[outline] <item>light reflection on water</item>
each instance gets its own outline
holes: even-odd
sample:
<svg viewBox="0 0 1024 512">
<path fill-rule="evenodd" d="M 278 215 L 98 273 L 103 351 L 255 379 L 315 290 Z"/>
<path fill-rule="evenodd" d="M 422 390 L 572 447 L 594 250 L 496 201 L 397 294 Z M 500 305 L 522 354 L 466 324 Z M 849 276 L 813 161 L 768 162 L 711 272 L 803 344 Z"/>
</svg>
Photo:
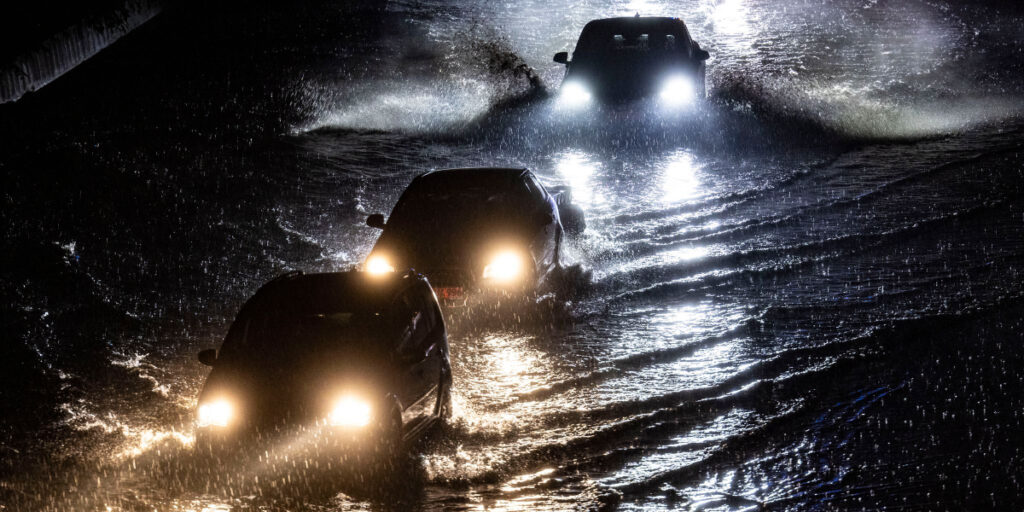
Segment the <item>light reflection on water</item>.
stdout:
<svg viewBox="0 0 1024 512">
<path fill-rule="evenodd" d="M 555 167 L 557 176 L 565 180 L 572 190 L 573 200 L 589 211 L 592 211 L 606 201 L 606 196 L 600 192 L 599 185 L 596 181 L 595 176 L 598 166 L 595 157 L 579 150 L 572 150 L 555 156 Z"/>
<path fill-rule="evenodd" d="M 735 372 L 742 345 L 735 341 L 723 341 L 695 351 L 692 356 L 647 366 L 641 371 L 614 371 L 593 384 L 559 388 L 548 397 L 537 400 L 528 397 L 530 393 L 549 384 L 570 379 L 591 379 L 599 374 L 566 372 L 552 365 L 547 351 L 571 352 L 575 349 L 565 341 L 549 343 L 543 338 L 508 333 L 485 335 L 475 340 L 460 339 L 453 342 L 463 349 L 456 361 L 455 375 L 460 385 L 456 391 L 454 424 L 469 435 L 453 453 L 426 454 L 422 457 L 430 478 L 475 478 L 507 463 L 526 452 L 545 449 L 553 443 L 584 442 L 604 427 L 603 422 L 594 423 L 562 417 L 566 411 L 578 411 L 585 414 L 608 407 L 618 407 L 684 389 L 711 386 Z M 650 321 L 622 330 L 621 335 L 636 332 L 638 345 L 617 345 L 612 361 L 684 346 L 696 339 L 729 329 L 739 316 L 736 312 L 728 313 L 710 303 L 694 303 L 680 305 L 650 317 Z M 535 471 L 512 477 L 503 484 L 506 490 L 542 486 L 541 477 L 558 470 L 541 468 Z M 487 508 L 529 509 L 538 505 L 530 492 L 504 504 L 492 503 Z"/>
<path fill-rule="evenodd" d="M 425 508 L 445 508 L 454 496 L 465 509 L 507 510 L 570 509 L 594 501 L 592 476 L 603 486 L 625 485 L 701 462 L 731 439 L 741 438 L 771 418 L 731 402 L 756 392 L 761 379 L 782 381 L 834 367 L 843 357 L 827 353 L 819 358 L 795 359 L 784 369 L 748 377 L 750 366 L 764 360 L 752 338 L 766 345 L 793 341 L 773 338 L 773 323 L 799 323 L 795 330 L 831 332 L 827 322 L 795 322 L 784 315 L 758 320 L 748 333 L 738 327 L 765 305 L 817 308 L 821 291 L 807 284 L 820 269 L 801 267 L 803 252 L 822 259 L 853 254 L 835 265 L 850 275 L 823 296 L 858 293 L 867 308 L 885 299 L 860 281 L 901 285 L 908 296 L 919 291 L 891 267 L 908 256 L 895 250 L 881 261 L 859 260 L 860 240 L 824 246 L 830 237 L 857 235 L 860 227 L 881 219 L 862 217 L 858 210 L 824 203 L 840 212 L 828 223 L 822 217 L 789 219 L 787 206 L 805 206 L 822 191 L 858 192 L 821 168 L 807 175 L 771 172 L 774 155 L 742 165 L 747 174 L 736 180 L 738 164 L 723 162 L 692 148 L 589 151 L 568 146 L 506 155 L 500 149 L 435 145 L 433 149 L 401 154 L 402 139 L 378 153 L 315 149 L 362 173 L 357 194 L 385 208 L 388 204 L 374 174 L 381 153 L 400 162 L 398 173 L 464 164 L 497 157 L 526 160 L 571 186 L 576 200 L 588 213 L 589 231 L 580 245 L 598 246 L 582 256 L 603 288 L 573 305 L 581 309 L 564 332 L 545 325 L 475 335 L 452 333 L 452 353 L 455 367 L 454 416 L 437 446 L 428 444 L 417 461 L 426 473 L 424 484 L 442 497 Z M 815 116 L 832 116 L 855 134 L 922 135 L 963 128 L 981 112 L 995 120 L 1009 108 L 997 101 L 964 101 L 921 110 L 898 95 L 879 99 L 888 83 L 911 89 L 914 78 L 898 71 L 902 67 L 918 74 L 936 73 L 950 37 L 934 14 L 905 38 L 900 20 L 888 34 L 867 26 L 840 33 L 853 43 L 842 48 L 825 35 L 845 27 L 817 28 L 814 22 L 836 12 L 794 12 L 785 21 L 771 1 L 727 0 L 707 3 L 692 14 L 673 2 L 620 2 L 610 6 L 587 3 L 519 5 L 488 3 L 481 8 L 497 26 L 508 26 L 515 46 L 537 66 L 557 76 L 559 68 L 550 64 L 550 48 L 564 49 L 588 19 L 627 11 L 682 15 L 703 45 L 713 50 L 712 75 L 726 68 L 755 83 L 761 102 L 781 101 L 791 111 L 810 106 Z M 344 125 L 379 129 L 403 122 L 424 127 L 459 123 L 486 110 L 487 86 L 475 81 L 468 90 L 420 91 L 404 100 L 399 92 L 378 93 L 375 100 L 340 114 Z M 127 440 L 114 453 L 127 460 L 169 445 L 190 446 L 190 434 L 131 418 L 138 410 L 118 415 L 97 414 L 77 405 L 66 411 L 71 428 L 116 435 Z M 726 462 L 708 463 L 708 474 L 678 481 L 687 506 L 741 510 L 751 506 L 747 498 L 771 496 Z M 133 372 L 169 408 L 186 408 L 198 383 L 176 387 L 152 378 L 137 356 L 112 363 Z M 370 234 L 347 218 L 324 225 L 342 255 L 367 250 Z M 732 257 L 744 243 L 779 252 L 766 259 Z M 735 211 L 706 211 L 701 203 L 732 192 Z M 672 398 L 697 389 L 705 409 L 680 414 L 673 408 L 698 402 Z M 324 506 L 332 509 L 375 508 L 366 501 L 345 497 Z M 647 301 L 612 300 L 619 292 L 653 288 Z M 228 510 L 239 502 L 199 504 L 189 500 L 186 510 Z M 301 254 L 272 254 L 284 266 L 301 266 L 309 261 Z M 898 185 L 893 169 L 879 167 L 880 183 Z M 949 181 L 921 198 L 950 196 Z M 717 258 L 739 268 L 731 279 L 715 280 L 728 266 Z M 637 494 L 658 500 L 665 490 L 658 487 Z M 639 447 L 647 451 L 615 458 L 620 451 Z M 353 190 L 340 185 L 333 195 L 346 198 Z M 797 240 L 802 255 L 778 240 Z M 717 233 L 720 226 L 739 226 L 735 233 Z M 807 223 L 822 233 L 808 240 Z M 805 351 L 819 348 L 794 337 Z M 740 453 L 735 457 L 757 461 L 756 454 Z M 877 8 L 871 1 L 852 14 Z M 287 445 L 278 450 L 283 455 L 294 453 Z M 257 465 L 254 476 L 271 471 Z M 925 79 L 946 84 L 941 75 Z"/>
<path fill-rule="evenodd" d="M 624 261 L 616 264 L 610 264 L 604 269 L 595 273 L 595 278 L 601 280 L 610 278 L 626 276 L 642 272 L 657 272 L 661 269 L 682 266 L 689 264 L 694 264 L 712 254 L 715 248 L 708 246 L 685 246 L 659 252 L 646 256 Z"/>
<path fill-rule="evenodd" d="M 653 400 L 659 397 L 688 390 L 697 390 L 703 388 L 714 388 L 721 385 L 740 373 L 755 361 L 746 354 L 744 345 L 741 340 L 722 341 L 711 347 L 699 349 L 691 356 L 683 356 L 677 361 L 662 363 L 652 363 L 640 369 L 623 372 L 621 376 L 602 383 L 586 394 L 596 396 L 596 400 L 587 404 L 590 408 L 598 404 L 623 403 Z"/>
<path fill-rule="evenodd" d="M 699 350 L 691 357 L 681 359 L 671 364 L 665 369 L 666 375 L 661 377 L 666 380 L 674 380 L 681 383 L 685 383 L 685 388 L 712 387 L 721 383 L 734 376 L 741 374 L 743 370 L 749 367 L 757 361 L 748 354 L 743 339 L 720 342 L 710 347 Z M 664 392 L 671 392 L 673 388 L 669 387 Z"/>
<path fill-rule="evenodd" d="M 683 304 L 666 309 L 663 313 L 653 315 L 650 321 L 652 328 L 661 335 L 667 338 L 681 339 L 684 335 L 691 337 L 699 334 L 711 332 L 722 327 L 726 312 L 710 303 L 705 301 L 697 303 Z"/>
<path fill-rule="evenodd" d="M 546 354 L 539 349 L 532 346 L 534 337 L 516 334 L 494 334 L 484 336 L 475 346 L 471 353 L 463 354 L 461 369 L 464 373 L 460 376 L 473 383 L 465 387 L 467 398 L 482 406 L 487 406 L 503 402 L 513 396 L 530 391 L 548 380 L 554 373 Z"/>
<path fill-rule="evenodd" d="M 723 0 L 714 4 L 711 17 L 712 25 L 716 35 L 725 35 L 730 36 L 729 40 L 742 41 L 749 45 L 754 41 L 749 39 L 752 34 L 751 25 L 749 21 L 750 13 L 745 4 L 744 0 Z"/>
<path fill-rule="evenodd" d="M 692 153 L 685 151 L 678 151 L 670 155 L 664 166 L 661 185 L 663 192 L 661 200 L 665 203 L 675 203 L 685 200 L 690 200 L 703 194 L 696 161 Z"/>
<path fill-rule="evenodd" d="M 620 470 L 604 479 L 602 483 L 612 486 L 617 486 L 643 482 L 662 473 L 698 463 L 706 458 L 719 444 L 756 423 L 753 412 L 745 410 L 735 410 L 704 423 L 696 425 L 689 433 L 671 440 L 670 444 L 661 447 L 650 456 L 638 461 L 628 464 Z"/>
</svg>

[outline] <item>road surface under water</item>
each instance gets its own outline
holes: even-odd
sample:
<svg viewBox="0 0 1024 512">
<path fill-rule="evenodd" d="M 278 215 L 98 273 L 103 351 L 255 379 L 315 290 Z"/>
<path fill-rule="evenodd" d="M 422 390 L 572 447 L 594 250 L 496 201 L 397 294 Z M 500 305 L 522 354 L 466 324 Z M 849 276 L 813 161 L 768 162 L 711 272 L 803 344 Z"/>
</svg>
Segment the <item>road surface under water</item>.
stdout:
<svg viewBox="0 0 1024 512">
<path fill-rule="evenodd" d="M 1023 17 L 1011 4 L 959 5 L 945 1 L 722 2 L 459 2 L 439 0 L 278 8 L 258 5 L 204 12 L 169 11 L 62 80 L 15 105 L 3 106 L 4 246 L 0 285 L 4 298 L 0 510 L 465 510 L 688 509 L 692 510 L 1009 509 L 1020 507 L 1024 307 L 1024 164 L 1021 114 Z M 549 184 L 568 184 L 587 215 L 588 231 L 567 252 L 586 272 L 558 317 L 509 323 L 460 318 L 451 324 L 455 417 L 417 445 L 398 476 L 365 480 L 294 457 L 281 445 L 251 464 L 218 464 L 192 454 L 194 401 L 208 369 L 195 360 L 197 350 L 217 346 L 239 306 L 265 281 L 287 270 L 324 271 L 351 268 L 364 259 L 378 232 L 364 225 L 367 213 L 387 212 L 411 177 L 425 170 L 479 165 L 528 166 Z M 570 49 L 586 20 L 633 13 L 680 16 L 708 52 L 708 102 L 692 112 L 664 115 L 639 104 L 628 112 L 566 111 L 553 98 L 563 71 L 550 55 Z"/>
</svg>

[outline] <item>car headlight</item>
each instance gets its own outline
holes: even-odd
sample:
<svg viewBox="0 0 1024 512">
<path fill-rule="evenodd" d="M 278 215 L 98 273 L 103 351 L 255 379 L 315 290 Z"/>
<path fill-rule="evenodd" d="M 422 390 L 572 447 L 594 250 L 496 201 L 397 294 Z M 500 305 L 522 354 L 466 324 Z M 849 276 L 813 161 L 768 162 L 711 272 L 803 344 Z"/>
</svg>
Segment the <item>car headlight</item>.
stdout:
<svg viewBox="0 0 1024 512">
<path fill-rule="evenodd" d="M 328 424 L 332 426 L 361 427 L 365 426 L 370 423 L 371 415 L 371 407 L 367 402 L 351 396 L 346 396 L 337 401 L 334 405 L 327 418 Z"/>
<path fill-rule="evenodd" d="M 374 255 L 367 260 L 365 268 L 368 273 L 373 274 L 383 274 L 393 272 L 396 270 L 386 257 L 379 255 Z"/>
<path fill-rule="evenodd" d="M 693 102 L 695 98 L 695 93 L 693 81 L 686 76 L 675 76 L 666 80 L 663 84 L 659 94 L 660 99 L 668 105 L 677 106 L 687 105 Z"/>
<path fill-rule="evenodd" d="M 562 85 L 559 94 L 559 103 L 567 106 L 574 107 L 582 106 L 590 101 L 592 96 L 589 90 L 581 82 L 567 82 Z"/>
<path fill-rule="evenodd" d="M 483 273 L 483 278 L 499 282 L 508 282 L 519 278 L 523 271 L 523 259 L 521 255 L 513 251 L 503 251 L 494 256 L 488 265 L 485 266 Z"/>
<path fill-rule="evenodd" d="M 233 407 L 230 402 L 223 400 L 218 400 L 202 404 L 198 407 L 198 413 L 197 424 L 201 427 L 215 426 L 222 427 L 226 427 L 230 421 L 233 415 Z"/>
</svg>

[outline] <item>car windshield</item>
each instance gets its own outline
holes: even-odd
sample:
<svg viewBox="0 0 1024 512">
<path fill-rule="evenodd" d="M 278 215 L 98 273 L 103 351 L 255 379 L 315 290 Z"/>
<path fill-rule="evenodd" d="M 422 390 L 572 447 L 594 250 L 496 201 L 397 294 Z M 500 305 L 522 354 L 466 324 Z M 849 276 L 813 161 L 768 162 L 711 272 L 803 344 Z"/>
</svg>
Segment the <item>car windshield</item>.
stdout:
<svg viewBox="0 0 1024 512">
<path fill-rule="evenodd" d="M 388 230 L 405 237 L 413 237 L 441 241 L 466 235 L 465 231 L 493 231 L 492 226 L 510 227 L 525 222 L 532 200 L 529 190 L 523 185 L 495 179 L 486 175 L 467 179 L 451 180 L 433 179 L 409 190 L 396 207 L 388 222 Z"/>
<path fill-rule="evenodd" d="M 357 350 L 361 351 L 378 352 L 386 349 L 385 342 L 386 338 L 385 325 L 381 314 L 367 311 L 324 312 L 320 313 L 284 311 L 250 315 L 234 328 L 222 348 L 220 357 L 226 360 L 288 361 L 308 356 L 319 357 L 332 352 Z"/>
<path fill-rule="evenodd" d="M 624 23 L 617 25 L 603 24 L 595 26 L 588 26 L 581 35 L 572 58 L 575 63 L 584 63 L 592 61 L 625 60 L 661 60 L 688 57 L 688 36 L 684 28 L 678 27 L 665 28 L 663 24 L 645 24 Z"/>
<path fill-rule="evenodd" d="M 451 190 L 442 191 L 438 190 L 417 194 L 407 199 L 393 214 L 394 220 L 400 221 L 406 217 L 419 215 L 426 211 L 435 211 L 440 208 L 451 211 L 471 211 L 475 213 L 504 212 L 505 210 L 514 211 L 514 206 L 516 202 L 516 195 L 507 191 L 484 187 L 479 188 Z"/>
</svg>

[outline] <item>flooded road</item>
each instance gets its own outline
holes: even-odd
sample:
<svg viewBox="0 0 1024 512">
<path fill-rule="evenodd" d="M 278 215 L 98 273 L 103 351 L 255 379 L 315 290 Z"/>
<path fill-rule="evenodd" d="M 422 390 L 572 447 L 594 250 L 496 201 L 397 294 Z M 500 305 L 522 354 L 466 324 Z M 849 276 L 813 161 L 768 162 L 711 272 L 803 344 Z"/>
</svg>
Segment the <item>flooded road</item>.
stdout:
<svg viewBox="0 0 1024 512">
<path fill-rule="evenodd" d="M 170 11 L 53 86 L 2 110 L 4 262 L 0 271 L 5 339 L 1 388 L 0 510 L 652 510 L 1013 509 L 1022 506 L 1019 430 L 1024 409 L 1024 286 L 1024 168 L 1021 114 L 1022 14 L 1007 4 L 841 1 L 824 4 L 744 0 L 713 2 L 435 2 L 258 7 L 202 13 Z M 428 169 L 485 165 L 529 167 L 549 185 L 570 185 L 589 228 L 567 255 L 589 273 L 558 318 L 497 324 L 460 317 L 451 326 L 454 418 L 415 447 L 400 475 L 368 481 L 291 456 L 287 446 L 245 465 L 206 460 L 191 452 L 195 399 L 206 373 L 194 354 L 219 344 L 239 306 L 265 281 L 283 272 L 343 270 L 362 263 L 378 232 L 363 224 L 368 213 L 387 212 L 413 176 Z M 551 99 L 564 71 L 550 56 L 571 49 L 586 20 L 633 13 L 680 16 L 708 52 L 708 103 L 686 115 L 663 116 L 640 105 L 627 112 L 565 112 Z"/>
</svg>

